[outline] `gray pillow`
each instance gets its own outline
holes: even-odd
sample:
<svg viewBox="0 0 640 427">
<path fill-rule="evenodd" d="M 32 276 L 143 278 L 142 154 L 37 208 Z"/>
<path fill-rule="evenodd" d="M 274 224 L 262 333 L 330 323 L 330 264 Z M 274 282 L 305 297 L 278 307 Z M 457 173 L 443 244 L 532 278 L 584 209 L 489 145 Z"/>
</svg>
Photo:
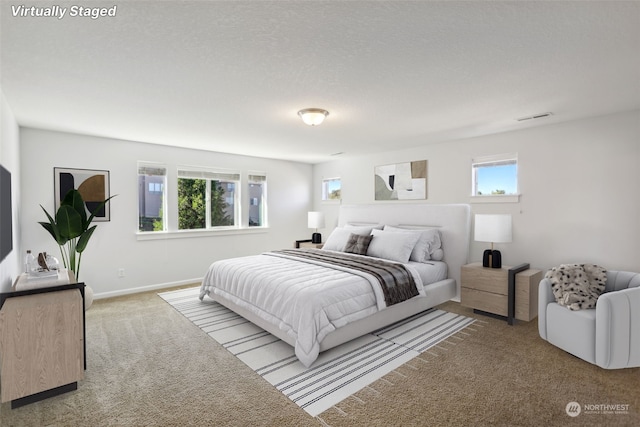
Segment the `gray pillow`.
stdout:
<svg viewBox="0 0 640 427">
<path fill-rule="evenodd" d="M 351 233 L 349 237 L 345 246 L 344 252 L 357 254 L 362 255 L 366 255 L 369 247 L 370 243 L 374 236 L 372 235 L 367 235 L 365 236 Z"/>
</svg>

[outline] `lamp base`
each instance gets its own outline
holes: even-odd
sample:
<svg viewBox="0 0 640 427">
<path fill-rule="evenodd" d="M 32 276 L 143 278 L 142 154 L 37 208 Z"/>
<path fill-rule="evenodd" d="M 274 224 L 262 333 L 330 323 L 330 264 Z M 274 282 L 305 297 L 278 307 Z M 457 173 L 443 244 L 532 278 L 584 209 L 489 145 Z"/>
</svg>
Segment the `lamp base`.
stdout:
<svg viewBox="0 0 640 427">
<path fill-rule="evenodd" d="M 483 267 L 496 268 L 502 268 L 502 264 L 501 255 L 500 251 L 487 249 L 483 254 Z"/>
<path fill-rule="evenodd" d="M 322 242 L 321 233 L 313 233 L 312 236 L 312 243 L 317 244 L 318 244 Z"/>
</svg>

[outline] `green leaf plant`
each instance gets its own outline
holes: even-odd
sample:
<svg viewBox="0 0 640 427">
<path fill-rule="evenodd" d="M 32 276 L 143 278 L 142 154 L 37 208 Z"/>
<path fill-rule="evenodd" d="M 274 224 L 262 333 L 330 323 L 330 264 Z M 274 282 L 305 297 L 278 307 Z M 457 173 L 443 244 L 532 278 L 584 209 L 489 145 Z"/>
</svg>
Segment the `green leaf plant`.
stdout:
<svg viewBox="0 0 640 427">
<path fill-rule="evenodd" d="M 75 275 L 76 280 L 79 280 L 80 265 L 82 256 L 93 233 L 98 225 L 91 226 L 95 213 L 100 211 L 115 195 L 110 197 L 99 204 L 88 218 L 84 201 L 78 190 L 72 189 L 65 196 L 54 218 L 48 213 L 44 207 L 40 206 L 48 218 L 48 222 L 39 222 L 51 235 L 59 246 L 61 253 L 64 267 L 73 271 Z"/>
</svg>

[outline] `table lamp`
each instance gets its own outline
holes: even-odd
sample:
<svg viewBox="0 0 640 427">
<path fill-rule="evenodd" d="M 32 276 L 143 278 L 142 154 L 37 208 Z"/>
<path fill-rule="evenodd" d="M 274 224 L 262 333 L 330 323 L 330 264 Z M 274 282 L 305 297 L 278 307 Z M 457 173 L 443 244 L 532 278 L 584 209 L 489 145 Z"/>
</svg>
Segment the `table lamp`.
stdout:
<svg viewBox="0 0 640 427">
<path fill-rule="evenodd" d="M 491 249 L 484 250 L 483 257 L 483 266 L 493 268 L 502 268 L 501 253 L 493 248 L 494 243 L 508 243 L 512 241 L 512 219 L 510 214 L 475 214 L 475 227 L 474 240 L 482 242 L 491 242 Z"/>
<path fill-rule="evenodd" d="M 317 232 L 317 229 L 325 227 L 325 220 L 323 212 L 308 212 L 308 227 L 316 229 L 312 236 L 312 243 L 321 243 L 322 239 L 321 234 Z"/>
</svg>

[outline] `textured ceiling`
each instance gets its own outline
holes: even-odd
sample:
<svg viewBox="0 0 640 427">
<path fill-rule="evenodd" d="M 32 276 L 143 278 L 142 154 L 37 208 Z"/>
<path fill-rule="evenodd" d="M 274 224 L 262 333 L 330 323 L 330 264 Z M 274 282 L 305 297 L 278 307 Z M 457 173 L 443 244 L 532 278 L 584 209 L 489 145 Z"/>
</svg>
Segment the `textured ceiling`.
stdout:
<svg viewBox="0 0 640 427">
<path fill-rule="evenodd" d="M 13 16 L 11 7 L 21 3 L 2 0 L 0 39 L 0 86 L 20 125 L 131 140 L 316 163 L 334 158 L 329 155 L 343 151 L 345 156 L 416 146 L 640 108 L 640 2 L 577 2 L 277 1 L 172 1 L 84 2 L 88 5 L 118 6 L 116 17 L 95 19 L 66 16 L 62 19 Z M 322 107 L 331 112 L 324 124 L 315 128 L 304 125 L 295 113 L 305 107 Z M 516 118 L 549 111 L 555 114 L 545 119 L 517 122 Z M 36 2 L 27 4 L 70 6 L 79 2 Z"/>
</svg>

